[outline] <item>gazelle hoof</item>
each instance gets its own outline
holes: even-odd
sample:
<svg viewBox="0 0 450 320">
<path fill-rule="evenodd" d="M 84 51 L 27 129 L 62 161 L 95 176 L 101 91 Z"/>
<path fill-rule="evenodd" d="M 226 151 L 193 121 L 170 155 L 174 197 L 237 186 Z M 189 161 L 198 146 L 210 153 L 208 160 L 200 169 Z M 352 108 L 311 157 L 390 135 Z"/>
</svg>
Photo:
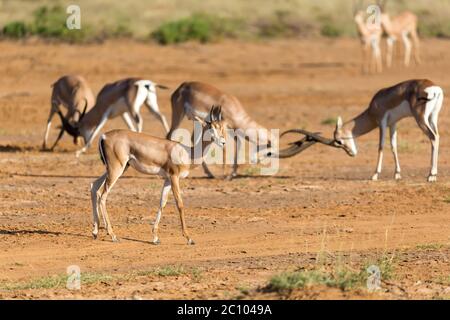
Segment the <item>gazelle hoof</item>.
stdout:
<svg viewBox="0 0 450 320">
<path fill-rule="evenodd" d="M 93 239 L 96 240 L 98 238 L 98 234 L 94 233 L 92 233 Z"/>
<path fill-rule="evenodd" d="M 195 242 L 191 239 L 189 239 L 187 243 L 189 245 L 195 245 Z"/>
<path fill-rule="evenodd" d="M 377 181 L 378 179 L 378 173 L 376 173 L 372 176 L 371 180 L 373 181 Z"/>
<path fill-rule="evenodd" d="M 118 243 L 119 242 L 120 242 L 118 238 L 114 235 L 112 235 L 111 238 L 112 238 L 112 242 Z"/>
<path fill-rule="evenodd" d="M 399 173 L 395 173 L 394 178 L 396 180 L 400 180 L 401 178 L 401 174 Z"/>
<path fill-rule="evenodd" d="M 428 180 L 428 182 L 436 182 L 437 180 L 437 175 L 429 175 Z"/>
<path fill-rule="evenodd" d="M 159 245 L 161 242 L 159 238 L 155 239 L 152 241 L 153 246 L 154 245 Z"/>
</svg>

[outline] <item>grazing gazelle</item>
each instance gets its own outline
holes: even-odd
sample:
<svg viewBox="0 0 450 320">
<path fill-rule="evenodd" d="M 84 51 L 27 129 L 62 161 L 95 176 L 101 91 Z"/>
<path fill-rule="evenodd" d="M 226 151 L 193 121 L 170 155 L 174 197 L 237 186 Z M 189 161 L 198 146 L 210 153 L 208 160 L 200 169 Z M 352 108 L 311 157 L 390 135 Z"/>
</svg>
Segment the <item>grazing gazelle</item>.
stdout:
<svg viewBox="0 0 450 320">
<path fill-rule="evenodd" d="M 354 119 L 343 124 L 342 120 L 339 116 L 334 136 L 336 143 L 342 146 L 350 156 L 355 156 L 357 153 L 355 139 L 378 127 L 380 131 L 378 160 L 375 173 L 372 177 L 372 180 L 377 180 L 381 171 L 382 165 L 384 141 L 388 126 L 390 130 L 390 138 L 391 146 L 395 161 L 395 179 L 401 179 L 399 159 L 397 153 L 397 138 L 396 123 L 403 118 L 408 117 L 414 117 L 418 125 L 430 140 L 432 148 L 431 165 L 431 170 L 427 180 L 430 182 L 436 181 L 438 166 L 439 138 L 438 125 L 438 116 L 443 103 L 444 94 L 442 89 L 431 81 L 424 79 L 422 80 L 409 80 L 388 88 L 382 89 L 375 94 L 370 103 L 368 108 Z"/>
<path fill-rule="evenodd" d="M 365 12 L 361 10 L 354 10 L 354 20 L 357 26 L 359 35 L 362 47 L 363 53 L 362 69 L 364 73 L 369 73 L 374 62 L 376 72 L 382 72 L 382 61 L 380 45 L 381 41 L 382 33 L 382 27 L 374 23 L 369 23 L 369 21 L 365 21 Z"/>
<path fill-rule="evenodd" d="M 65 119 L 70 122 L 76 122 L 78 121 L 84 107 L 89 109 L 95 104 L 95 97 L 87 82 L 83 77 L 76 75 L 67 75 L 60 78 L 54 83 L 52 85 L 53 88 L 51 98 L 51 107 L 44 136 L 43 146 L 43 150 L 47 150 L 47 142 L 53 116 L 60 110 L 60 106 L 64 107 L 68 110 Z M 65 129 L 62 126 L 57 138 L 50 150 L 53 150 L 62 137 Z M 74 139 L 74 143 L 76 143 L 76 139 Z"/>
<path fill-rule="evenodd" d="M 209 84 L 198 82 L 183 82 L 171 96 L 172 116 L 171 127 L 167 135 L 168 140 L 172 138 L 172 133 L 179 127 L 185 115 L 189 120 L 200 119 L 205 119 L 208 115 L 208 110 L 211 105 L 221 105 L 225 126 L 226 128 L 245 131 L 249 129 L 258 130 L 259 137 L 246 136 L 245 138 L 251 142 L 256 144 L 261 149 L 270 146 L 271 140 L 268 136 L 268 131 L 262 126 L 252 119 L 244 109 L 239 100 L 234 96 L 226 93 Z M 232 174 L 226 178 L 231 178 L 237 174 L 237 143 L 233 145 L 235 148 Z M 214 177 L 204 162 L 202 165 L 205 172 L 209 177 Z"/>
<path fill-rule="evenodd" d="M 386 1 L 380 2 L 378 3 L 382 10 L 381 17 L 381 23 L 383 28 L 387 35 L 387 50 L 386 61 L 387 67 L 392 67 L 393 51 L 394 43 L 401 38 L 404 48 L 404 65 L 409 66 L 412 50 L 414 50 L 414 59 L 417 64 L 420 64 L 419 48 L 420 44 L 417 30 L 418 26 L 418 19 L 416 15 L 410 11 L 406 11 L 398 15 L 391 18 L 384 10 Z M 413 43 L 411 43 L 410 36 Z"/>
<path fill-rule="evenodd" d="M 94 107 L 86 114 L 83 113 L 78 122 L 72 125 L 68 121 L 62 120 L 64 128 L 68 133 L 75 137 L 81 136 L 84 140 L 85 146 L 77 152 L 77 157 L 88 149 L 94 139 L 108 120 L 121 115 L 123 119 L 129 128 L 134 131 L 141 132 L 143 124 L 142 117 L 140 114 L 140 109 L 143 104 L 147 106 L 151 113 L 157 117 L 162 123 L 167 133 L 168 127 L 165 117 L 160 113 L 157 101 L 156 88 L 168 89 L 165 86 L 153 83 L 152 81 L 138 78 L 127 78 L 104 86 L 98 95 Z"/>
<path fill-rule="evenodd" d="M 179 212 L 183 236 L 187 239 L 188 244 L 194 244 L 186 228 L 183 203 L 180 192 L 179 179 L 187 176 L 192 165 L 201 163 L 205 147 L 211 143 L 211 139 L 203 139 L 203 134 L 198 143 L 201 143 L 202 149 L 201 155 L 195 152 L 198 148 L 186 146 L 170 140 L 155 137 L 142 133 L 138 133 L 126 130 L 114 130 L 102 135 L 99 141 L 99 149 L 101 158 L 106 167 L 106 173 L 91 184 L 91 191 L 93 211 L 93 236 L 97 239 L 99 223 L 99 213 L 102 215 L 107 232 L 111 236 L 113 241 L 118 241 L 112 229 L 106 208 L 106 200 L 109 193 L 118 179 L 130 165 L 143 174 L 160 175 L 165 179 L 161 194 L 160 204 L 153 227 L 153 244 L 159 244 L 158 227 L 162 212 L 167 202 L 168 195 L 171 189 Z M 203 127 L 203 132 L 210 130 L 214 141 L 221 146 L 225 145 L 224 129 L 220 107 L 212 107 L 208 115 L 204 121 L 200 119 Z"/>
</svg>

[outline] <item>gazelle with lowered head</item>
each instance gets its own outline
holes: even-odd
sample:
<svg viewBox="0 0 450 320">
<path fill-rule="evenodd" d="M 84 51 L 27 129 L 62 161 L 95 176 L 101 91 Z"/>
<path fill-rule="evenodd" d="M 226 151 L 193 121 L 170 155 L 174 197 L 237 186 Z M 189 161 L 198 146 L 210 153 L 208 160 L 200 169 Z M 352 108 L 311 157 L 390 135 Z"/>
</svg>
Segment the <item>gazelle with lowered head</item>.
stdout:
<svg viewBox="0 0 450 320">
<path fill-rule="evenodd" d="M 67 75 L 60 78 L 52 84 L 51 107 L 44 136 L 43 146 L 43 150 L 47 150 L 48 137 L 50 130 L 53 116 L 59 111 L 61 106 L 67 109 L 67 114 L 63 117 L 69 122 L 77 122 L 84 108 L 90 109 L 95 104 L 95 97 L 88 83 L 83 77 L 76 75 Z M 56 140 L 50 149 L 53 150 L 64 134 L 64 129 L 62 126 L 61 129 Z M 74 139 L 74 143 L 77 143 L 76 139 Z"/>
<path fill-rule="evenodd" d="M 420 64 L 420 57 L 419 53 L 420 45 L 420 41 L 418 35 L 418 19 L 416 15 L 409 11 L 405 11 L 391 18 L 384 10 L 386 1 L 379 1 L 378 3 L 382 11 L 381 14 L 381 24 L 387 36 L 387 48 L 386 61 L 387 67 L 391 67 L 392 65 L 394 45 L 396 41 L 401 40 L 404 47 L 404 65 L 409 66 L 411 58 L 412 50 L 415 63 Z"/>
<path fill-rule="evenodd" d="M 209 84 L 198 82 L 183 82 L 171 96 L 172 116 L 172 121 L 170 129 L 167 135 L 167 139 L 171 139 L 173 133 L 180 125 L 185 115 L 190 120 L 200 120 L 204 121 L 208 115 L 208 110 L 211 105 L 221 105 L 222 110 L 223 120 L 227 129 L 239 129 L 243 131 L 250 129 L 256 131 L 259 136 L 246 136 L 245 138 L 251 142 L 256 144 L 259 149 L 268 147 L 271 143 L 271 139 L 268 135 L 268 131 L 249 116 L 238 99 L 234 96 L 224 92 Z M 236 176 L 238 167 L 238 159 L 237 142 L 234 147 L 235 148 L 232 173 L 226 177 L 229 178 Z M 214 177 L 204 161 L 203 165 L 204 172 L 210 177 Z"/>
<path fill-rule="evenodd" d="M 431 156 L 431 170 L 428 177 L 429 182 L 436 181 L 438 166 L 439 138 L 438 125 L 438 118 L 443 102 L 444 95 L 442 89 L 430 80 L 423 79 L 421 80 L 409 80 L 387 88 L 379 90 L 372 99 L 367 109 L 352 120 L 345 123 L 344 124 L 339 116 L 334 134 L 335 142 L 344 148 L 349 155 L 354 156 L 357 154 L 355 139 L 371 131 L 377 127 L 379 128 L 379 146 L 377 168 L 371 180 L 377 180 L 381 172 L 382 166 L 384 142 L 387 128 L 390 128 L 390 138 L 391 146 L 395 161 L 395 179 L 401 179 L 401 171 L 397 151 L 397 136 L 396 123 L 406 117 L 414 117 L 417 123 L 420 128 L 430 140 L 432 149 Z"/>
<path fill-rule="evenodd" d="M 161 121 L 167 133 L 168 127 L 167 122 L 164 116 L 159 110 L 156 93 L 156 88 L 168 89 L 167 87 L 152 82 L 152 81 L 139 78 L 127 78 L 104 86 L 98 95 L 94 106 L 88 113 L 80 115 L 80 120 L 73 124 L 70 123 L 63 118 L 61 112 L 60 114 L 64 129 L 70 134 L 75 137 L 81 136 L 85 143 L 84 147 L 77 152 L 77 157 L 89 148 L 93 140 L 98 134 L 107 121 L 120 115 L 131 130 L 141 132 L 143 125 L 143 121 L 139 110 L 144 103 L 155 117 Z"/>
<path fill-rule="evenodd" d="M 155 137 L 142 133 L 138 133 L 126 130 L 114 130 L 102 135 L 99 141 L 99 149 L 102 160 L 106 167 L 106 172 L 91 185 L 91 191 L 94 223 L 93 236 L 97 239 L 99 223 L 99 214 L 102 215 L 107 231 L 113 241 L 117 241 L 112 228 L 106 209 L 106 198 L 116 182 L 129 166 L 144 174 L 159 175 L 165 179 L 161 194 L 160 204 L 153 227 L 153 244 L 159 244 L 158 231 L 158 225 L 170 191 L 171 189 L 174 196 L 180 217 L 183 236 L 187 239 L 188 244 L 195 244 L 187 231 L 184 216 L 184 207 L 180 192 L 179 180 L 187 176 L 192 165 L 199 164 L 204 154 L 203 150 L 213 141 L 202 138 L 205 131 L 210 130 L 213 140 L 222 147 L 225 143 L 224 129 L 220 107 L 212 107 L 205 120 L 200 120 L 203 128 L 201 140 L 196 139 L 201 146 L 201 154 L 197 153 L 198 146 L 189 147 L 173 141 Z"/>
<path fill-rule="evenodd" d="M 363 55 L 362 68 L 363 73 L 370 73 L 373 65 L 375 65 L 376 72 L 382 72 L 382 59 L 380 46 L 382 34 L 382 30 L 381 25 L 377 24 L 375 19 L 373 22 L 366 19 L 366 12 L 361 9 L 361 1 L 358 6 L 359 7 L 354 6 L 354 20 L 357 26 L 362 48 Z"/>
</svg>

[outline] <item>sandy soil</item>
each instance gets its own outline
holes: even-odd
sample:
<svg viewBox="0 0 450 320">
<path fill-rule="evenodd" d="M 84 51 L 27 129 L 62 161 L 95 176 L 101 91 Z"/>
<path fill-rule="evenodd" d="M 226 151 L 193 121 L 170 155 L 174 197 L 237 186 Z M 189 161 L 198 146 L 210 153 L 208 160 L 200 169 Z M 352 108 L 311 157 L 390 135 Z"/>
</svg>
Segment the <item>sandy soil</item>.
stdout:
<svg viewBox="0 0 450 320">
<path fill-rule="evenodd" d="M 78 73 L 86 77 L 96 92 L 107 82 L 130 76 L 144 76 L 175 89 L 184 80 L 199 80 L 209 82 L 238 96 L 253 117 L 268 128 L 286 129 L 301 127 L 331 136 L 334 127 L 321 122 L 341 114 L 345 120 L 363 110 L 378 89 L 411 78 L 430 78 L 450 93 L 449 40 L 423 40 L 423 64 L 407 69 L 396 67 L 380 75 L 361 75 L 360 54 L 357 40 L 293 40 L 253 43 L 229 42 L 207 45 L 187 44 L 174 47 L 162 47 L 136 42 L 110 42 L 100 45 L 75 46 L 58 44 L 0 42 L 0 265 L 0 298 L 138 298 L 151 299 L 174 298 L 375 298 L 450 298 L 450 180 L 450 112 L 446 102 L 440 116 L 441 146 L 438 183 L 426 183 L 430 160 L 430 143 L 411 118 L 399 123 L 399 149 L 404 179 L 398 183 L 393 180 L 393 158 L 387 151 L 381 181 L 368 181 L 375 167 L 378 133 L 374 131 L 358 139 L 359 155 L 352 159 L 340 150 L 315 146 L 296 157 L 280 161 L 279 173 L 270 177 L 259 176 L 254 167 L 242 166 L 239 177 L 231 181 L 205 179 L 201 169 L 196 169 L 182 183 L 188 226 L 196 242 L 196 246 L 187 246 L 181 232 L 172 196 L 164 213 L 160 230 L 161 246 L 151 245 L 151 225 L 157 209 L 162 180 L 129 170 L 113 189 L 108 201 L 108 210 L 120 243 L 112 243 L 102 228 L 98 241 L 91 238 L 91 211 L 89 184 L 104 171 L 95 147 L 77 160 L 71 138 L 65 137 L 54 153 L 40 151 L 49 105 L 51 83 L 63 74 Z M 281 295 L 263 290 L 271 276 L 279 272 L 301 268 L 330 267 L 343 258 L 346 264 L 356 268 L 383 255 L 394 256 L 395 276 L 382 284 L 382 292 L 370 294 L 364 288 L 347 291 L 315 287 Z M 71 291 L 61 286 L 29 285 L 50 276 L 64 274 L 69 265 L 78 265 L 83 273 L 95 274 L 98 279 L 82 285 L 81 290 Z M 144 131 L 159 136 L 163 136 L 163 127 L 144 109 Z M 159 92 L 159 103 L 163 113 L 170 119 L 169 91 Z M 125 127 L 120 118 L 109 122 L 104 130 Z M 154 270 L 183 269 L 176 274 L 164 276 Z M 318 257 L 327 256 L 325 264 Z"/>
</svg>

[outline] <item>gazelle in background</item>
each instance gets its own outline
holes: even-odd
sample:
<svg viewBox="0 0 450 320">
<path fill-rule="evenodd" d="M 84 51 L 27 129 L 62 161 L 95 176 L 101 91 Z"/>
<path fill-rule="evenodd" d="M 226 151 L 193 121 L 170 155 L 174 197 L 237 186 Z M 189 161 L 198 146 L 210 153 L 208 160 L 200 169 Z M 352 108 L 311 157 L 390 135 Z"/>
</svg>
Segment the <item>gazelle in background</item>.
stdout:
<svg viewBox="0 0 450 320">
<path fill-rule="evenodd" d="M 141 105 L 145 104 L 153 115 L 161 121 L 167 133 L 168 125 L 164 116 L 160 113 L 157 101 L 156 88 L 168 89 L 165 86 L 153 83 L 152 81 L 139 78 L 127 78 L 104 86 L 98 95 L 95 105 L 87 114 L 83 113 L 78 122 L 72 124 L 62 118 L 64 129 L 70 134 L 75 137 L 81 136 L 84 140 L 85 146 L 77 152 L 77 157 L 88 149 L 93 141 L 107 121 L 120 115 L 131 131 L 142 132 L 143 122 L 140 112 Z"/>
<path fill-rule="evenodd" d="M 43 150 L 47 150 L 48 137 L 53 116 L 59 111 L 61 106 L 67 109 L 67 114 L 63 117 L 69 122 L 77 122 L 84 108 L 90 109 L 95 103 L 95 97 L 88 83 L 83 77 L 76 75 L 67 75 L 60 78 L 54 83 L 52 84 L 51 107 L 44 136 L 43 146 Z M 64 134 L 64 129 L 62 126 L 61 129 L 56 140 L 50 150 L 53 150 Z M 74 139 L 74 143 L 76 143 L 76 139 Z"/>
<path fill-rule="evenodd" d="M 357 154 L 355 139 L 369 132 L 378 127 L 380 132 L 379 139 L 379 147 L 377 167 L 371 180 L 377 180 L 382 169 L 383 151 L 385 137 L 388 126 L 390 130 L 390 138 L 391 146 L 395 161 L 395 179 L 401 179 L 401 171 L 397 151 L 397 138 L 396 123 L 400 120 L 406 117 L 414 117 L 418 125 L 430 140 L 432 148 L 431 157 L 431 170 L 427 181 L 432 182 L 436 181 L 438 166 L 439 138 L 438 125 L 438 116 L 442 106 L 444 97 L 443 90 L 438 86 L 429 80 L 409 80 L 388 88 L 382 89 L 376 93 L 366 110 L 351 121 L 344 123 L 339 116 L 334 134 L 335 141 L 344 148 L 349 155 L 354 156 Z"/>
<path fill-rule="evenodd" d="M 200 120 L 204 121 L 208 115 L 208 111 L 211 105 L 221 105 L 222 109 L 223 119 L 226 128 L 231 129 L 240 129 L 244 131 L 248 129 L 258 130 L 259 136 L 259 141 L 265 142 L 257 147 L 263 148 L 270 146 L 271 140 L 267 135 L 267 130 L 251 118 L 245 110 L 237 98 L 220 90 L 209 84 L 198 82 L 183 82 L 171 96 L 172 116 L 172 121 L 170 129 L 167 135 L 168 140 L 172 138 L 172 134 L 180 125 L 185 115 L 190 120 Z M 234 157 L 232 174 L 226 177 L 231 178 L 237 175 L 238 164 L 237 163 L 237 142 L 234 145 Z M 209 177 L 214 177 L 205 162 L 202 165 L 205 172 Z M 259 142 L 250 137 L 245 138 L 258 146 Z"/>
<path fill-rule="evenodd" d="M 410 11 L 406 11 L 398 15 L 391 18 L 384 10 L 386 1 L 379 1 L 378 3 L 382 11 L 381 16 L 381 23 L 383 28 L 387 35 L 387 50 L 386 61 L 387 67 L 391 67 L 393 59 L 393 51 L 394 45 L 397 40 L 401 40 L 404 47 L 404 65 L 409 67 L 412 51 L 414 51 L 414 60 L 418 65 L 420 62 L 420 54 L 419 56 L 420 42 L 417 29 L 418 27 L 418 19 L 416 15 Z"/>
<path fill-rule="evenodd" d="M 373 65 L 375 65 L 375 71 L 381 73 L 382 71 L 382 59 L 380 46 L 382 34 L 382 30 L 381 25 L 377 24 L 376 21 L 372 22 L 365 19 L 366 15 L 365 11 L 361 10 L 361 2 L 359 2 L 358 6 L 354 6 L 354 20 L 357 26 L 359 35 L 361 41 L 363 54 L 363 58 L 362 67 L 363 73 L 370 73 Z"/>
<path fill-rule="evenodd" d="M 113 241 L 117 241 L 112 228 L 106 209 L 106 200 L 109 193 L 118 179 L 130 165 L 143 174 L 160 175 L 165 179 L 161 194 L 160 205 L 153 227 L 153 244 L 159 244 L 158 227 L 162 212 L 167 202 L 168 195 L 171 189 L 175 198 L 180 217 L 183 236 L 187 239 L 187 244 L 195 244 L 187 231 L 184 216 L 184 208 L 180 190 L 179 179 L 187 177 L 192 164 L 201 163 L 197 157 L 203 158 L 204 150 L 212 141 L 205 141 L 202 136 L 199 142 L 203 148 L 200 155 L 195 152 L 195 146 L 188 147 L 176 142 L 151 136 L 146 134 L 133 132 L 125 130 L 114 130 L 100 136 L 99 149 L 102 160 L 106 167 L 106 172 L 91 185 L 91 191 L 94 223 L 93 236 L 97 239 L 99 223 L 99 212 L 103 217 L 106 229 Z M 224 128 L 220 107 L 212 107 L 204 121 L 202 121 L 203 133 L 209 129 L 212 133 L 212 139 L 221 146 L 225 145 Z"/>
</svg>

